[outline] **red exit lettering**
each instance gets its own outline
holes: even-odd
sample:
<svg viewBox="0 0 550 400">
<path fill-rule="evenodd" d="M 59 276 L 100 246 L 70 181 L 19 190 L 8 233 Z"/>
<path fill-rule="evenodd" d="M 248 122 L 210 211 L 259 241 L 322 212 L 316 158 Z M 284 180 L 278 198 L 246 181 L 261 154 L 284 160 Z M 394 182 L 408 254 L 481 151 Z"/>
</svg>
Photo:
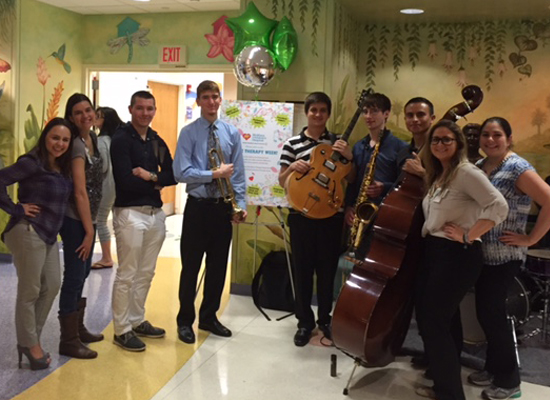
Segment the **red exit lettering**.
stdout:
<svg viewBox="0 0 550 400">
<path fill-rule="evenodd" d="M 164 47 L 163 49 L 162 58 L 162 62 L 167 62 L 165 63 L 172 62 L 179 62 L 180 60 L 180 47 Z"/>
</svg>

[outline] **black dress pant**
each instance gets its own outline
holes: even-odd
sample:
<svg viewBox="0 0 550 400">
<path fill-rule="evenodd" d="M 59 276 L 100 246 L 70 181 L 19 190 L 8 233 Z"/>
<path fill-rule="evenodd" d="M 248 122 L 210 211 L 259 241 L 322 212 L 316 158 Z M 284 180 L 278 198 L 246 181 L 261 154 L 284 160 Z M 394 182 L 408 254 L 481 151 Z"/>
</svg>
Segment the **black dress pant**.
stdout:
<svg viewBox="0 0 550 400">
<path fill-rule="evenodd" d="M 461 347 L 462 335 L 458 333 L 457 324 L 461 331 L 459 304 L 469 289 L 473 287 L 481 271 L 483 264 L 483 259 L 480 241 L 464 247 L 462 243 L 442 238 L 428 236 L 425 240 L 424 265 L 425 270 L 417 309 L 421 331 L 429 361 L 429 366 L 434 382 L 434 391 L 438 400 L 465 400 L 461 379 L 460 357 L 456 350 Z"/>
<path fill-rule="evenodd" d="M 195 308 L 194 303 L 198 277 L 203 257 L 206 253 L 203 298 L 199 313 L 199 322 L 210 322 L 216 318 L 216 313 L 220 306 L 221 297 L 226 277 L 227 263 L 232 234 L 231 213 L 231 205 L 218 201 L 198 199 L 189 196 L 185 208 L 180 246 L 182 267 L 179 290 L 180 309 L 177 318 L 177 326 L 192 325 L 195 319 Z"/>
<path fill-rule="evenodd" d="M 517 260 L 500 265 L 484 265 L 480 276 L 476 284 L 476 310 L 478 319 L 487 339 L 487 349 L 485 370 L 494 375 L 493 384 L 502 388 L 514 388 L 520 385 L 520 377 L 512 331 L 507 319 L 506 301 L 508 291 L 521 267 L 522 261 Z"/>
<path fill-rule="evenodd" d="M 333 299 L 333 293 L 334 279 L 337 267 L 340 249 L 344 218 L 343 213 L 338 213 L 330 218 L 322 219 L 311 219 L 297 213 L 291 213 L 288 218 L 294 270 L 296 298 L 295 313 L 298 320 L 298 327 L 312 330 L 316 327 L 315 320 L 311 305 L 313 290 L 314 275 L 316 275 L 318 308 L 318 315 L 317 324 L 321 325 L 330 324 Z"/>
</svg>

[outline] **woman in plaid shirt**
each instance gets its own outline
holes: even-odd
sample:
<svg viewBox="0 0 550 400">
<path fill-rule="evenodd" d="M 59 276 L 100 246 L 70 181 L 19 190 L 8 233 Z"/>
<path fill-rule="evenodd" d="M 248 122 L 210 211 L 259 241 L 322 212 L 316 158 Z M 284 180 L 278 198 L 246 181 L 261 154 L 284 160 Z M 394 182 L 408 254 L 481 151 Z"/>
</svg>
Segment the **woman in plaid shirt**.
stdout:
<svg viewBox="0 0 550 400">
<path fill-rule="evenodd" d="M 18 277 L 16 308 L 15 317 L 20 369 L 23 353 L 28 359 L 32 370 L 44 369 L 48 367 L 51 360 L 48 354 L 40 346 L 40 333 L 59 289 L 61 280 L 59 252 L 57 236 L 62 224 L 72 186 L 70 179 L 70 152 L 72 145 L 70 124 L 62 118 L 55 118 L 46 125 L 35 148 L 21 157 L 12 165 L 0 170 L 0 207 L 11 216 L 2 237 L 12 254 Z M 14 203 L 7 193 L 7 186 L 19 182 L 18 198 L 20 203 Z"/>
</svg>

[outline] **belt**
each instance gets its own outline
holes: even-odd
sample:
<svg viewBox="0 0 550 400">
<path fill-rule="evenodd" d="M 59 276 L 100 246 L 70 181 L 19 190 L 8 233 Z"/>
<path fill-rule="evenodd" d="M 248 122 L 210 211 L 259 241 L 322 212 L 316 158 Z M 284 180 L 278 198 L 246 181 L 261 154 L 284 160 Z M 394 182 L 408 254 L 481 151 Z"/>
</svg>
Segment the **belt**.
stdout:
<svg viewBox="0 0 550 400">
<path fill-rule="evenodd" d="M 223 197 L 215 198 L 200 198 L 188 195 L 188 200 L 195 202 L 207 204 L 225 204 L 225 200 Z"/>
<path fill-rule="evenodd" d="M 153 215 L 162 210 L 162 208 L 152 206 L 148 205 L 142 205 L 144 206 L 139 206 L 119 207 L 119 208 L 123 209 L 125 208 L 140 212 L 145 214 L 152 215 Z"/>
</svg>

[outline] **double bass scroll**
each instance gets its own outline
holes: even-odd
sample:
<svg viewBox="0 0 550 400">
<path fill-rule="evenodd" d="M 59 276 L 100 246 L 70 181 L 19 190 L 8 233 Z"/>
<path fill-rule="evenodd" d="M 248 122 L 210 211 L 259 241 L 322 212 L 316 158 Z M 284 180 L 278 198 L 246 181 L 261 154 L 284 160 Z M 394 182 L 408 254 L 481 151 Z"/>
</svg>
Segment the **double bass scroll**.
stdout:
<svg viewBox="0 0 550 400">
<path fill-rule="evenodd" d="M 469 113 L 473 112 L 481 103 L 483 99 L 483 93 L 480 87 L 475 85 L 468 85 L 462 89 L 461 93 L 465 101 L 459 103 L 450 108 L 444 115 L 441 119 L 451 120 L 451 121 L 455 122 Z"/>
</svg>

